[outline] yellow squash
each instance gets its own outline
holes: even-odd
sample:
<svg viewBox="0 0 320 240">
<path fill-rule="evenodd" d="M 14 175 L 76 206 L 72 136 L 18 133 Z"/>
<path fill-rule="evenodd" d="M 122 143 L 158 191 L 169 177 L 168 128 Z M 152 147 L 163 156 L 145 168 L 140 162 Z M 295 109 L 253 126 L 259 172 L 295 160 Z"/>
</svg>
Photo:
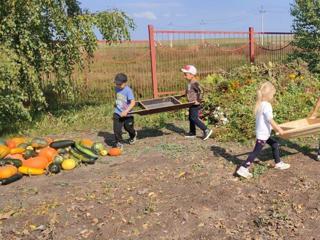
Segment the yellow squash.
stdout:
<svg viewBox="0 0 320 240">
<path fill-rule="evenodd" d="M 44 174 L 45 170 L 44 172 L 44 169 L 33 168 L 25 166 L 22 166 L 18 168 L 18 171 L 21 173 L 28 175 L 39 175 Z"/>
</svg>

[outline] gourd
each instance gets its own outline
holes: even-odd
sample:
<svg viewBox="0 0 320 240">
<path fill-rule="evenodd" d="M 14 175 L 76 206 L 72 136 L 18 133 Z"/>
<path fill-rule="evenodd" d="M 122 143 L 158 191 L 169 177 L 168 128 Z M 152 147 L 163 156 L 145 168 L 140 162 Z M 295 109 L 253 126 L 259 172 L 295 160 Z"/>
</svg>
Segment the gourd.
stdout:
<svg viewBox="0 0 320 240">
<path fill-rule="evenodd" d="M 26 159 L 28 159 L 32 157 L 34 157 L 38 155 L 34 150 L 28 150 L 30 149 L 26 150 L 23 154 L 23 157 Z"/>
<path fill-rule="evenodd" d="M 16 174 L 18 171 L 16 167 L 12 165 L 4 165 L 6 166 L 1 166 L 0 169 L 0 179 L 5 179 L 10 177 Z"/>
<path fill-rule="evenodd" d="M 25 152 L 25 148 L 17 147 L 13 148 L 10 149 L 10 154 L 19 154 Z"/>
<path fill-rule="evenodd" d="M 44 173 L 45 172 L 44 169 L 41 169 L 24 166 L 22 166 L 18 168 L 18 171 L 21 173 L 28 175 L 40 175 Z"/>
<path fill-rule="evenodd" d="M 0 185 L 6 185 L 16 181 L 22 178 L 23 176 L 22 174 L 18 173 L 17 173 L 12 176 L 8 178 L 2 179 L 0 181 Z"/>
<path fill-rule="evenodd" d="M 73 159 L 67 159 L 63 161 L 61 165 L 64 170 L 71 170 L 75 168 L 77 164 L 75 160 Z"/>
<path fill-rule="evenodd" d="M 52 162 L 54 158 L 58 153 L 56 149 L 49 147 L 48 147 L 41 149 L 39 152 L 38 156 L 39 156 L 43 157 L 47 159 L 48 163 L 51 163 Z"/>
<path fill-rule="evenodd" d="M 57 164 L 61 164 L 63 162 L 64 158 L 64 157 L 60 155 L 56 155 L 53 160 L 53 163 Z"/>
<path fill-rule="evenodd" d="M 50 165 L 49 163 L 48 170 L 49 172 L 55 174 L 59 173 L 61 170 L 61 169 L 60 165 L 55 163 L 51 163 Z"/>
<path fill-rule="evenodd" d="M 22 160 L 9 158 L 4 158 L 6 159 L 0 159 L 0 166 L 4 166 L 9 164 L 12 165 L 13 165 L 18 168 L 18 167 L 22 166 Z"/>
<path fill-rule="evenodd" d="M 108 152 L 109 155 L 112 156 L 117 156 L 121 155 L 122 152 L 120 148 L 111 148 Z"/>
<path fill-rule="evenodd" d="M 22 154 L 9 154 L 4 158 L 14 159 L 18 159 L 22 161 L 25 161 L 25 159 Z"/>
<path fill-rule="evenodd" d="M 4 158 L 6 156 L 10 153 L 10 149 L 6 146 L 2 145 L 0 145 L 0 158 Z"/>
<path fill-rule="evenodd" d="M 91 148 L 95 153 L 103 156 L 107 155 L 108 152 L 105 147 L 104 144 L 97 142 L 98 143 L 94 143 Z"/>
<path fill-rule="evenodd" d="M 48 162 L 47 158 L 46 158 L 42 156 L 35 156 L 37 157 L 30 158 L 24 161 L 23 162 L 23 166 L 34 168 L 41 169 L 45 169 L 47 167 L 48 163 Z"/>
<path fill-rule="evenodd" d="M 82 139 L 80 142 L 81 145 L 85 147 L 90 148 L 94 145 L 94 142 L 92 140 L 88 139 Z"/>
<path fill-rule="evenodd" d="M 72 140 L 58 140 L 60 141 L 55 141 L 51 143 L 50 142 L 50 147 L 53 148 L 57 149 L 62 148 L 71 147 L 69 146 L 74 146 L 75 142 Z"/>
<path fill-rule="evenodd" d="M 48 144 L 48 143 L 46 139 L 37 137 L 35 138 L 33 138 L 31 142 L 31 146 L 34 148 L 43 148 L 49 145 Z"/>
</svg>

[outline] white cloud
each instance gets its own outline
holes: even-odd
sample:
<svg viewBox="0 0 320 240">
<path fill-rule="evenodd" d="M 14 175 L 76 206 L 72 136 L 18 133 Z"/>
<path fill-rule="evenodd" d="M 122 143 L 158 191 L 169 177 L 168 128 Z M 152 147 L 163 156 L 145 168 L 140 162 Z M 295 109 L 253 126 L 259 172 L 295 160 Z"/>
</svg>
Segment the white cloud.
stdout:
<svg viewBox="0 0 320 240">
<path fill-rule="evenodd" d="M 158 2 L 154 1 L 156 2 L 141 2 L 131 3 L 121 4 L 128 7 L 141 8 L 152 9 L 165 8 L 180 7 L 181 5 L 180 3 L 176 2 Z"/>
<path fill-rule="evenodd" d="M 137 18 L 144 18 L 150 20 L 156 20 L 157 18 L 155 14 L 153 12 L 149 11 L 145 11 L 145 12 L 134 13 L 133 16 Z"/>
</svg>

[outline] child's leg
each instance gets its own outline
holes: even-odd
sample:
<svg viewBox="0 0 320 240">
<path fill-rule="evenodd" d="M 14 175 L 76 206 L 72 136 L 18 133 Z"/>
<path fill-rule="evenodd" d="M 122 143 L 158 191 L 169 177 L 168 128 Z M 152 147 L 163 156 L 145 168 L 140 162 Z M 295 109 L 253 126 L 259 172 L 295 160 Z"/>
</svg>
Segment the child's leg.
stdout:
<svg viewBox="0 0 320 240">
<path fill-rule="evenodd" d="M 274 139 L 270 137 L 266 142 L 267 143 L 272 147 L 272 151 L 275 162 L 276 163 L 277 163 L 281 162 L 280 158 L 279 143 Z"/>
<path fill-rule="evenodd" d="M 116 143 L 118 143 L 122 142 L 123 138 L 122 140 L 122 133 L 123 121 L 119 115 L 115 113 L 114 112 L 113 119 L 113 127 L 115 138 Z"/>
<path fill-rule="evenodd" d="M 194 111 L 191 106 L 189 109 L 189 124 L 190 128 L 189 129 L 189 133 L 193 135 L 196 135 L 196 126 L 193 119 L 194 119 L 193 115 L 194 113 Z"/>
<path fill-rule="evenodd" d="M 200 106 L 194 106 L 190 108 L 189 116 L 194 125 L 195 125 L 201 129 L 203 131 L 205 131 L 207 128 L 205 124 L 199 119 L 199 114 Z"/>
<path fill-rule="evenodd" d="M 257 139 L 256 142 L 253 152 L 250 153 L 247 159 L 242 165 L 243 167 L 247 168 L 252 164 L 254 160 L 261 151 L 262 150 L 264 145 L 265 145 L 266 141 L 261 140 Z"/>
<path fill-rule="evenodd" d="M 128 132 L 131 139 L 135 137 L 136 136 L 136 132 L 134 128 L 134 118 L 133 116 L 129 116 L 124 118 L 124 127 L 127 132 Z"/>
</svg>

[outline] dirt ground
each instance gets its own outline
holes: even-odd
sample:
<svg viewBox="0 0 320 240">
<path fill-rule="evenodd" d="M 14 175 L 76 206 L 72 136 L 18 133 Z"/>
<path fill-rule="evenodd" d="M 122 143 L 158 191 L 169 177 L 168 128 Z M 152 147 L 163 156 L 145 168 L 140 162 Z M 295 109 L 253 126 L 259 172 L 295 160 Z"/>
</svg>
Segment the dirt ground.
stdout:
<svg viewBox="0 0 320 240">
<path fill-rule="evenodd" d="M 252 146 L 246 147 L 236 143 L 218 143 L 213 139 L 204 142 L 200 139 L 187 140 L 182 137 L 183 130 L 169 123 L 164 129 L 139 129 L 140 139 L 133 145 L 125 145 L 123 156 L 101 158 L 95 165 L 83 166 L 72 171 L 65 171 L 56 175 L 46 176 L 25 177 L 16 183 L 0 187 L 0 239 L 53 239 L 57 240 L 86 239 L 108 240 L 137 239 L 186 239 L 190 240 L 199 239 L 282 239 L 303 240 L 320 239 L 320 162 L 314 161 L 315 150 L 295 144 L 290 141 L 282 142 L 282 159 L 291 164 L 291 168 L 283 171 L 273 169 L 272 153 L 266 148 L 253 169 L 255 177 L 250 180 L 241 180 L 233 175 L 238 164 L 245 159 Z M 110 142 L 111 133 L 100 131 L 75 133 L 64 136 L 70 138 L 86 136 L 96 140 Z"/>
</svg>

